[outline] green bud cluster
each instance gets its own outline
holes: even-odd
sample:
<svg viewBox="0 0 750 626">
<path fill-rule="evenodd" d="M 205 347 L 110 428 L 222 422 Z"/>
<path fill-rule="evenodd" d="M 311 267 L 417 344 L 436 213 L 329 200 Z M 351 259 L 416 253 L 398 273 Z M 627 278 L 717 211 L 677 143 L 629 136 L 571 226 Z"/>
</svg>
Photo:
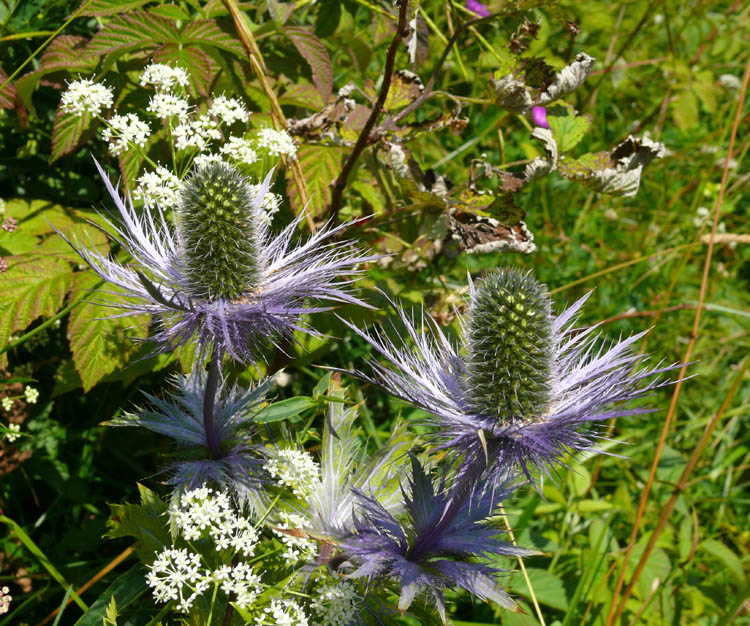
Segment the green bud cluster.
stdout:
<svg viewBox="0 0 750 626">
<path fill-rule="evenodd" d="M 501 423 L 517 422 L 539 416 L 548 407 L 550 391 L 551 353 L 551 304 L 547 290 L 528 273 L 512 268 L 501 268 L 490 272 L 478 287 L 471 303 L 467 334 L 468 368 L 468 398 L 475 411 L 494 417 Z"/>
<path fill-rule="evenodd" d="M 235 167 L 221 163 L 211 163 L 196 169 L 183 186 L 177 210 L 177 228 L 183 248 L 183 258 L 189 283 L 187 288 L 193 296 L 213 300 L 220 299 L 237 300 L 258 284 L 261 269 L 258 250 L 258 232 L 249 181 Z"/>
</svg>

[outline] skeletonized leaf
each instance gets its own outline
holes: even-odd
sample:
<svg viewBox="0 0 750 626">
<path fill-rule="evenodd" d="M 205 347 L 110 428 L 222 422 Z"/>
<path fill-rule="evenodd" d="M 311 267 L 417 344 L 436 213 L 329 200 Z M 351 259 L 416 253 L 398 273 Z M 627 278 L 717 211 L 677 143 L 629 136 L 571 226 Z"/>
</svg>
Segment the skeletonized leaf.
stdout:
<svg viewBox="0 0 750 626">
<path fill-rule="evenodd" d="M 599 192 L 615 196 L 632 197 L 637 193 L 643 168 L 655 158 L 663 157 L 665 150 L 664 145 L 646 138 L 640 139 L 631 136 L 617 145 L 611 153 L 597 153 L 584 155 L 578 159 L 570 159 L 561 163 L 559 169 L 560 174 L 568 179 L 575 180 L 587 187 Z"/>
<path fill-rule="evenodd" d="M 319 215 L 324 208 L 331 202 L 331 190 L 330 186 L 336 179 L 340 172 L 345 151 L 342 147 L 336 146 L 331 147 L 311 145 L 306 145 L 299 149 L 297 157 L 307 183 L 310 199 L 307 209 L 313 215 Z M 301 204 L 296 186 L 290 176 L 287 187 L 287 191 L 291 204 L 297 213 L 304 208 Z"/>
<path fill-rule="evenodd" d="M 556 142 L 551 130 L 539 127 L 532 131 L 531 136 L 544 142 L 547 158 L 539 157 L 532 160 L 525 168 L 524 173 L 527 180 L 534 180 L 546 175 L 558 167 L 558 150 Z"/>
<path fill-rule="evenodd" d="M 585 80 L 594 64 L 595 59 L 584 53 L 578 53 L 575 58 L 574 62 L 564 68 L 556 75 L 554 80 L 540 96 L 540 101 L 542 104 L 554 101 L 576 90 Z"/>
<path fill-rule="evenodd" d="M 76 369 L 82 380 L 84 392 L 88 391 L 106 375 L 126 364 L 132 354 L 138 350 L 133 338 L 145 336 L 150 316 L 146 315 L 111 318 L 118 310 L 96 303 L 102 303 L 115 306 L 126 301 L 122 297 L 109 292 L 107 287 L 102 290 L 91 292 L 101 280 L 94 274 L 87 271 L 76 274 L 71 294 L 72 299 L 77 299 L 82 296 L 87 299 L 71 311 L 67 333 Z"/>
<path fill-rule="evenodd" d="M 533 103 L 531 96 L 523 81 L 518 79 L 513 74 L 509 74 L 499 79 L 490 80 L 490 85 L 494 96 L 496 105 L 501 108 L 517 113 L 524 114 L 530 109 Z"/>
<path fill-rule="evenodd" d="M 73 274 L 69 264 L 53 258 L 37 256 L 5 257 L 9 267 L 0 277 L 0 286 L 4 295 L 0 304 L 0 346 L 7 345 L 11 334 L 24 329 L 39 317 L 50 317 L 58 311 L 70 286 Z M 7 354 L 0 354 L 0 367 L 7 366 Z"/>
<path fill-rule="evenodd" d="M 312 78 L 325 103 L 329 101 L 333 88 L 333 70 L 328 52 L 324 44 L 310 29 L 299 26 L 286 27 L 284 31 L 301 55 L 308 63 L 312 71 Z"/>
</svg>

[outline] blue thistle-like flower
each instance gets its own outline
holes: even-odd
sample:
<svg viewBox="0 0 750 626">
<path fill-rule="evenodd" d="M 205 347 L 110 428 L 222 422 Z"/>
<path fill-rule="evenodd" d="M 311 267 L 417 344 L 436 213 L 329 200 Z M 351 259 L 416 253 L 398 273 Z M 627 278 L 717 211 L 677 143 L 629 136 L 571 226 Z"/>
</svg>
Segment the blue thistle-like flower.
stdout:
<svg viewBox="0 0 750 626">
<path fill-rule="evenodd" d="M 272 235 L 261 205 L 270 185 L 270 174 L 255 192 L 249 192 L 250 183 L 234 166 L 213 163 L 196 169 L 184 185 L 175 212 L 175 227 L 170 226 L 161 206 L 139 215 L 131 203 L 121 198 L 97 163 L 100 172 L 120 214 L 122 225 L 109 224 L 113 238 L 132 256 L 134 264 L 124 265 L 80 243 L 68 241 L 99 276 L 117 287 L 129 300 L 119 315 L 148 313 L 156 315 L 161 325 L 152 339 L 165 351 L 195 340 L 204 355 L 213 348 L 246 364 L 256 362 L 263 346 L 290 337 L 298 330 L 317 335 L 301 318 L 302 314 L 329 310 L 322 302 L 365 304 L 346 290 L 351 279 L 342 278 L 342 273 L 357 274 L 356 265 L 377 258 L 360 254 L 345 242 L 332 241 L 348 224 L 320 230 L 303 243 L 292 244 L 295 232 L 303 217 L 302 213 L 277 235 Z"/>
<path fill-rule="evenodd" d="M 590 295 L 585 296 L 559 315 L 553 315 L 547 290 L 529 274 L 512 268 L 492 270 L 476 288 L 471 284 L 469 320 L 463 320 L 463 343 L 456 348 L 432 319 L 422 317 L 421 331 L 411 317 L 399 309 L 399 314 L 413 347 L 409 347 L 401 336 L 394 342 L 379 329 L 371 333 L 349 326 L 389 360 L 391 367 L 374 362 L 375 376 L 353 373 L 429 413 L 439 447 L 453 451 L 460 462 L 460 472 L 478 476 L 487 471 L 498 482 L 520 470 L 534 483 L 533 469 L 546 473 L 551 466 L 562 464 L 566 454 L 589 449 L 603 436 L 598 426 L 604 420 L 654 411 L 648 407 L 627 408 L 627 404 L 672 381 L 660 381 L 658 375 L 676 366 L 637 369 L 647 357 L 634 353 L 633 347 L 646 332 L 608 344 L 600 340 L 596 326 L 573 331 L 576 315 Z"/>
<path fill-rule="evenodd" d="M 254 418 L 272 383 L 271 377 L 246 390 L 220 380 L 213 408 L 215 429 L 221 457 L 212 458 L 205 430 L 204 412 L 207 372 L 197 366 L 190 375 L 176 375 L 173 380 L 176 390 L 162 398 L 147 393 L 148 406 L 126 413 L 105 423 L 110 426 L 140 426 L 173 439 L 177 445 L 179 458 L 165 467 L 163 471 L 168 475 L 167 483 L 174 486 L 177 491 L 193 489 L 207 483 L 235 494 L 239 502 L 255 509 L 266 499 L 262 491 L 264 447 L 257 438 Z"/>
<path fill-rule="evenodd" d="M 470 559 L 489 555 L 522 556 L 536 553 L 500 540 L 501 530 L 485 522 L 495 511 L 497 502 L 510 493 L 510 489 L 494 491 L 468 488 L 465 483 L 459 483 L 449 490 L 442 480 L 437 489 L 416 457 L 412 455 L 412 475 L 408 491 L 403 494 L 408 521 L 404 524 L 398 520 L 374 498 L 358 491 L 354 518 L 355 532 L 340 542 L 339 546 L 350 563 L 356 568 L 348 577 L 367 579 L 371 585 L 394 581 L 400 585 L 399 609 L 402 613 L 408 609 L 418 594 L 423 593 L 434 602 L 442 621 L 446 621 L 443 591 L 447 588 L 463 588 L 484 601 L 491 600 L 508 609 L 515 609 L 515 603 L 497 582 L 496 577 L 502 570 Z"/>
</svg>

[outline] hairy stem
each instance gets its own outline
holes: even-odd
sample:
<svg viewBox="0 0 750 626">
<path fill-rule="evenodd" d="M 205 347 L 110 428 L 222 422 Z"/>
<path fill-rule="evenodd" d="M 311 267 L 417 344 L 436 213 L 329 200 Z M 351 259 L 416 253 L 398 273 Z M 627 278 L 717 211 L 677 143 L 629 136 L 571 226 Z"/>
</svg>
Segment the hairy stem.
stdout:
<svg viewBox="0 0 750 626">
<path fill-rule="evenodd" d="M 399 17 L 396 32 L 387 52 L 383 79 L 377 100 L 370 115 L 360 133 L 353 149 L 343 167 L 341 172 L 332 187 L 331 200 L 329 212 L 332 220 L 337 218 L 342 202 L 343 192 L 345 188 L 350 174 L 359 156 L 369 142 L 370 134 L 377 120 L 383 109 L 391 83 L 397 49 L 406 27 L 406 14 L 408 6 L 407 0 L 402 0 L 399 10 Z"/>
<path fill-rule="evenodd" d="M 204 394 L 203 409 L 203 420 L 207 446 L 211 459 L 218 459 L 222 457 L 215 420 L 215 410 L 216 398 L 219 386 L 220 372 L 221 353 L 217 352 L 211 359 L 208 366 L 208 375 Z"/>
</svg>

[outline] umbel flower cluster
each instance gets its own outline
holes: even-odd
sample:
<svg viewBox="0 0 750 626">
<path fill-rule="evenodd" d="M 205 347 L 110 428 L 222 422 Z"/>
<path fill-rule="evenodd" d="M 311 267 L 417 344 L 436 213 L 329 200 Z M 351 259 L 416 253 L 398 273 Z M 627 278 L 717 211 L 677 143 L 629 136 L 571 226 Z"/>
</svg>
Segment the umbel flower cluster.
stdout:
<svg viewBox="0 0 750 626">
<path fill-rule="evenodd" d="M 300 434 L 270 424 L 268 395 L 275 381 L 259 375 L 272 349 L 283 350 L 303 333 L 318 334 L 307 314 L 328 312 L 335 305 L 369 306 L 353 292 L 352 282 L 375 258 L 340 238 L 353 224 L 323 228 L 306 239 L 297 237 L 303 214 L 275 232 L 265 211 L 273 174 L 255 172 L 202 152 L 207 146 L 185 138 L 205 134 L 212 142 L 220 117 L 227 126 L 248 121 L 243 105 L 217 96 L 207 114 L 193 115 L 180 93 L 186 82 L 179 68 L 149 66 L 140 83 L 156 91 L 148 108 L 170 132 L 179 153 L 173 198 L 152 193 L 142 207 L 123 197 L 99 168 L 118 215 L 106 228 L 130 259 L 125 263 L 77 240 L 68 241 L 95 272 L 128 299 L 114 315 L 151 315 L 153 328 L 143 336 L 159 351 L 197 350 L 194 371 L 175 377 L 171 394 L 146 396 L 146 404 L 111 421 L 112 426 L 141 426 L 173 439 L 177 448 L 165 470 L 165 482 L 173 488 L 171 504 L 144 535 L 163 538 L 143 557 L 149 568 L 147 582 L 157 603 L 167 603 L 196 622 L 341 626 L 394 623 L 398 612 L 414 611 L 424 623 L 447 622 L 445 591 L 461 589 L 513 611 L 517 603 L 502 587 L 499 576 L 511 561 L 534 553 L 509 541 L 494 520 L 503 504 L 523 483 L 542 488 L 544 476 L 563 469 L 571 455 L 598 447 L 604 420 L 647 412 L 650 407 L 630 404 L 665 383 L 658 376 L 673 366 L 648 368 L 634 348 L 641 334 L 609 343 L 601 338 L 596 327 L 576 328 L 576 319 L 588 296 L 558 313 L 546 288 L 529 272 L 510 267 L 488 270 L 477 284 L 470 283 L 468 314 L 460 319 L 460 338 L 455 342 L 428 316 L 415 317 L 398 308 L 401 325 L 394 333 L 345 322 L 384 359 L 371 361 L 371 370 L 349 372 L 428 413 L 427 445 L 416 446 L 407 424 L 396 422 L 390 440 L 371 455 L 358 437 L 358 406 L 351 404 L 338 372 L 328 372 L 317 393 L 328 410 L 313 455 L 306 447 L 312 423 Z M 105 87 L 72 85 L 62 102 L 70 114 L 97 115 L 112 105 Z M 140 121 L 110 116 L 104 135 L 113 152 L 141 145 Z M 274 156 L 293 156 L 293 146 L 261 131 L 254 145 Z M 228 365 L 244 364 L 257 382 L 245 386 L 230 381 Z M 228 136 L 217 154 L 242 154 L 240 138 Z"/>
</svg>

